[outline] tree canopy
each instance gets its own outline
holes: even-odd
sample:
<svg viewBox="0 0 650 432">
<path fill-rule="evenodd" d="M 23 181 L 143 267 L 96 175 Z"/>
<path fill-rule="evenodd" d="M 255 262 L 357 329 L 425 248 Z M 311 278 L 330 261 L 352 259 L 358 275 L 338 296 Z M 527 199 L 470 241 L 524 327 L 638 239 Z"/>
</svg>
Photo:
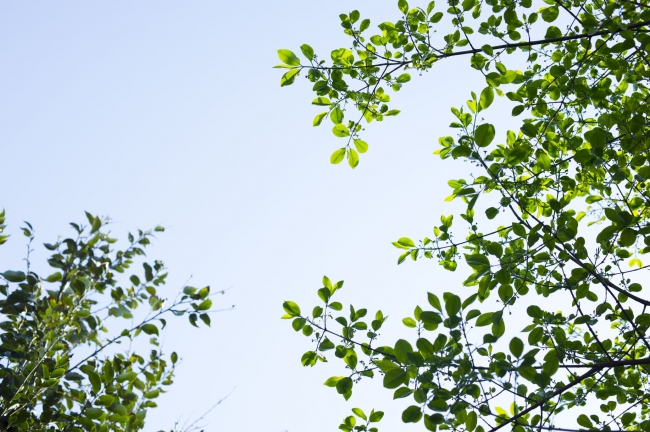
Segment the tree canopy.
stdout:
<svg viewBox="0 0 650 432">
<path fill-rule="evenodd" d="M 88 224 L 71 223 L 74 235 L 43 246 L 52 253 L 43 269 L 51 267 L 52 274 L 43 277 L 36 273 L 30 255 L 33 251 L 34 229 L 28 222 L 22 230 L 28 241 L 24 270 L 5 270 L 0 276 L 0 431 L 61 431 L 80 432 L 135 431 L 144 429 L 146 413 L 157 406 L 155 399 L 173 383 L 175 366 L 179 360 L 178 353 L 165 354 L 159 339 L 161 330 L 166 326 L 168 317 L 186 315 L 193 327 L 202 322 L 210 326 L 211 295 L 209 286 L 199 289 L 187 286 L 172 300 L 167 301 L 163 290 L 168 273 L 162 261 L 142 262 L 139 272 L 130 267 L 141 260 L 155 233 L 163 232 L 163 226 L 129 235 L 126 249 L 117 249 L 119 242 L 108 230 L 109 219 L 87 214 Z M 6 227 L 4 210 L 0 215 L 0 234 Z M 8 235 L 0 235 L 0 244 L 8 240 Z"/>
<path fill-rule="evenodd" d="M 650 342 L 646 336 L 650 323 L 650 302 L 643 293 L 648 265 L 641 260 L 650 249 L 650 159 L 648 133 L 650 58 L 650 5 L 640 0 L 547 0 L 543 3 L 526 0 L 450 0 L 442 7 L 434 2 L 415 6 L 399 0 L 395 19 L 374 26 L 356 10 L 339 16 L 351 45 L 332 50 L 329 58 L 317 54 L 308 44 L 300 47 L 304 60 L 288 49 L 279 50 L 283 86 L 292 85 L 301 74 L 309 80 L 316 94 L 312 104 L 325 108 L 314 120 L 315 126 L 333 122 L 332 133 L 346 143 L 331 155 L 331 164 L 346 160 L 353 169 L 368 149 L 361 126 L 400 113 L 391 106 L 390 94 L 408 86 L 412 74 L 438 67 L 451 57 L 466 57 L 469 66 L 484 77 L 484 87 L 457 97 L 470 100 L 451 109 L 452 136 L 441 136 L 437 153 L 445 165 L 468 160 L 473 166 L 471 177 L 449 179 L 450 199 L 463 201 L 464 211 L 439 218 L 432 236 L 416 241 L 403 236 L 392 244 L 401 251 L 397 261 L 432 259 L 446 270 L 467 273 L 463 286 L 453 292 L 431 292 L 404 322 L 405 338 L 387 342 L 378 336 L 386 317 L 381 311 L 371 314 L 359 305 L 344 308 L 337 300 L 343 283 L 324 278 L 318 294 L 322 303 L 307 314 L 293 301 L 284 302 L 285 318 L 313 342 L 314 348 L 303 355 L 302 364 L 309 367 L 332 357 L 342 360 L 345 372 L 324 382 L 348 399 L 359 382 L 375 377 L 398 399 L 408 397 L 412 404 L 401 413 L 404 423 L 421 423 L 427 430 L 496 431 L 650 430 Z M 381 415 L 354 409 L 339 428 L 345 431 L 375 430 Z M 484 118 L 493 116 L 512 126 L 499 130 Z M 506 112 L 494 107 L 510 105 Z"/>
</svg>

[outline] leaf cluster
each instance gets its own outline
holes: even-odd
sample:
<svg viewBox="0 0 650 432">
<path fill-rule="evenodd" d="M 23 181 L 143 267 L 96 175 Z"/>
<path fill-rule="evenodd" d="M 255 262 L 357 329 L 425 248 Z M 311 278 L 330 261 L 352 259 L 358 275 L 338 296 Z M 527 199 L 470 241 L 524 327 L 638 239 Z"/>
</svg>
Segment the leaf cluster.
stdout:
<svg viewBox="0 0 650 432">
<path fill-rule="evenodd" d="M 128 247 L 117 250 L 118 241 L 106 230 L 109 220 L 87 213 L 88 225 L 73 223 L 74 236 L 43 245 L 52 253 L 46 262 L 54 272 L 44 277 L 33 271 L 29 255 L 34 237 L 33 228 L 29 223 L 22 231 L 29 241 L 26 270 L 6 270 L 0 274 L 0 428 L 7 431 L 132 431 L 144 429 L 146 413 L 157 406 L 155 400 L 173 383 L 175 366 L 180 357 L 174 352 L 167 356 L 160 347 L 159 334 L 167 323 L 166 316 L 188 314 L 190 323 L 196 325 L 198 317 L 209 325 L 208 313 L 211 306 L 208 287 L 200 289 L 185 287 L 176 299 L 169 301 L 161 294 L 168 274 L 162 261 L 142 262 L 141 271 L 133 271 L 132 266 L 142 258 L 155 233 L 163 231 L 161 227 L 128 235 Z M 136 338 L 146 336 L 151 347 L 148 354 L 139 353 Z M 120 349 L 121 342 L 128 342 L 128 347 Z M 4 221 L 4 211 L 0 219 L 0 226 Z"/>
<path fill-rule="evenodd" d="M 454 215 L 442 216 L 432 235 L 416 241 L 404 236 L 393 243 L 400 251 L 397 264 L 424 259 L 437 261 L 446 271 L 466 271 L 462 290 L 428 294 L 428 307 L 416 307 L 413 315 L 401 321 L 414 336 L 375 348 L 377 331 L 367 332 L 368 342 L 358 340 L 340 317 L 318 323 L 317 349 L 304 365 L 312 365 L 323 359 L 321 345 L 335 349 L 339 340 L 344 361 L 351 349 L 364 355 L 334 386 L 347 398 L 358 380 L 382 374 L 383 386 L 394 392 L 394 398 L 411 398 L 414 403 L 401 414 L 404 422 L 421 422 L 427 430 L 494 431 L 505 428 L 520 432 L 547 430 L 650 430 L 648 365 L 650 361 L 648 300 L 643 296 L 643 256 L 650 251 L 650 146 L 648 139 L 650 61 L 650 6 L 640 1 L 548 0 L 540 9 L 529 0 L 451 0 L 439 12 L 434 2 L 418 8 L 399 0 L 400 19 L 379 24 L 374 32 L 357 10 L 340 16 L 344 32 L 352 38 L 351 47 L 332 50 L 331 63 L 313 56 L 305 66 L 296 58 L 291 70 L 305 71 L 318 97 L 313 103 L 329 107 L 314 124 L 329 116 L 335 124 L 333 133 L 349 141 L 331 157 L 334 163 L 355 158 L 351 144 L 360 138 L 362 122 L 381 121 L 391 112 L 389 90 L 398 91 L 410 80 L 409 70 L 422 74 L 451 57 L 463 56 L 486 83 L 465 102 L 451 109 L 453 136 L 441 136 L 436 154 L 450 167 L 456 161 L 469 162 L 474 168 L 470 179 L 450 179 L 448 201 L 461 200 L 465 209 L 456 215 L 465 228 L 454 228 Z M 500 106 L 510 105 L 512 128 L 501 131 L 485 120 L 501 97 Z M 352 107 L 361 113 L 342 127 L 344 116 Z M 295 318 L 315 327 L 314 320 L 297 314 Z M 593 408 L 588 414 L 574 414 L 579 406 Z"/>
</svg>

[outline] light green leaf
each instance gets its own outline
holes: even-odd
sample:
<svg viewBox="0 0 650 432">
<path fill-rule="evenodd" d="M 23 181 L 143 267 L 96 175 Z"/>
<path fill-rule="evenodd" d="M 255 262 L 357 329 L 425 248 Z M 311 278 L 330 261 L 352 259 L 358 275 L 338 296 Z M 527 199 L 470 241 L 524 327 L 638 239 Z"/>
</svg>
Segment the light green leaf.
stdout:
<svg viewBox="0 0 650 432">
<path fill-rule="evenodd" d="M 325 385 L 329 387 L 336 387 L 337 383 L 342 379 L 345 377 L 341 376 L 334 376 L 327 379 L 324 384 Z"/>
<path fill-rule="evenodd" d="M 330 118 L 335 125 L 337 125 L 341 124 L 344 118 L 344 114 L 342 110 L 338 107 L 336 107 L 331 111 L 330 116 Z"/>
<path fill-rule="evenodd" d="M 348 152 L 348 163 L 352 169 L 356 168 L 357 165 L 358 167 L 359 159 L 358 154 L 356 150 L 354 149 L 349 149 Z"/>
<path fill-rule="evenodd" d="M 346 148 L 342 148 L 337 150 L 332 154 L 330 158 L 330 162 L 333 164 L 337 164 L 341 162 L 342 162 L 345 157 L 346 153 Z"/>
<path fill-rule="evenodd" d="M 292 316 L 299 316 L 301 312 L 299 306 L 295 303 L 291 301 L 286 301 L 283 303 L 283 307 L 286 313 Z"/>
<path fill-rule="evenodd" d="M 365 153 L 368 149 L 368 144 L 364 141 L 357 139 L 356 139 L 353 141 L 356 148 L 359 153 Z"/>
<path fill-rule="evenodd" d="M 313 105 L 323 106 L 327 106 L 331 105 L 331 100 L 326 97 L 316 97 L 312 102 Z"/>
<path fill-rule="evenodd" d="M 479 102 L 482 109 L 487 109 L 492 103 L 494 99 L 494 90 L 490 87 L 486 87 L 481 93 Z"/>
<path fill-rule="evenodd" d="M 342 124 L 338 124 L 333 127 L 332 131 L 335 136 L 340 137 L 346 137 L 350 136 L 350 132 L 347 126 L 346 126 Z"/>
<path fill-rule="evenodd" d="M 317 114 L 313 121 L 313 126 L 315 127 L 320 125 L 325 117 L 326 117 L 328 113 L 327 112 L 324 112 Z"/>
<path fill-rule="evenodd" d="M 312 47 L 306 44 L 304 44 L 300 47 L 303 54 L 309 61 L 313 60 L 314 56 L 314 51 Z"/>
<path fill-rule="evenodd" d="M 396 82 L 402 84 L 400 83 L 405 83 L 411 80 L 411 78 L 410 74 L 406 73 L 403 73 L 397 77 Z"/>
<path fill-rule="evenodd" d="M 298 69 L 292 69 L 287 72 L 282 76 L 280 84 L 281 87 L 287 86 L 292 84 L 295 80 L 296 75 L 298 74 L 300 70 Z"/>
<path fill-rule="evenodd" d="M 352 411 L 353 413 L 364 420 L 367 420 L 367 418 L 364 412 L 359 408 L 353 408 Z"/>
<path fill-rule="evenodd" d="M 286 49 L 281 49 L 279 50 L 278 51 L 278 56 L 282 62 L 288 65 L 293 66 L 300 66 L 300 61 L 298 57 L 291 51 Z"/>
</svg>

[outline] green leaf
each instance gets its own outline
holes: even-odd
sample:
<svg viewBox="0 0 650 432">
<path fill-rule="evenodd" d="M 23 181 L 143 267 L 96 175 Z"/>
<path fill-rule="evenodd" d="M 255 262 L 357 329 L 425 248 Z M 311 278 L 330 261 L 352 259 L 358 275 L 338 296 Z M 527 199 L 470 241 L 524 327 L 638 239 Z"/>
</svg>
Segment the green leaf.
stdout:
<svg viewBox="0 0 650 432">
<path fill-rule="evenodd" d="M 45 280 L 52 283 L 57 282 L 62 280 L 62 274 L 59 272 L 57 272 L 47 277 Z"/>
<path fill-rule="evenodd" d="M 85 416 L 91 419 L 96 419 L 100 418 L 104 411 L 102 409 L 98 408 L 90 407 L 85 410 Z"/>
<path fill-rule="evenodd" d="M 353 382 L 351 378 L 347 377 L 342 377 L 336 384 L 336 389 L 338 393 L 342 395 L 351 391 L 353 387 Z"/>
<path fill-rule="evenodd" d="M 353 413 L 364 420 L 367 420 L 367 418 L 364 412 L 359 408 L 353 408 L 352 411 Z"/>
<path fill-rule="evenodd" d="M 301 364 L 306 367 L 307 366 L 314 366 L 319 358 L 315 351 L 308 351 L 302 356 L 301 360 Z"/>
<path fill-rule="evenodd" d="M 539 306 L 535 305 L 532 305 L 527 308 L 527 313 L 530 317 L 535 318 L 540 318 L 540 319 L 544 317 L 543 312 Z"/>
<path fill-rule="evenodd" d="M 309 61 L 313 60 L 314 56 L 314 51 L 312 47 L 306 44 L 304 44 L 300 47 L 303 54 Z"/>
<path fill-rule="evenodd" d="M 159 389 L 155 389 L 144 393 L 143 396 L 148 399 L 152 399 L 156 398 L 160 395 L 160 391 Z"/>
<path fill-rule="evenodd" d="M 288 65 L 293 66 L 300 66 L 300 61 L 298 57 L 291 51 L 286 49 L 281 49 L 279 50 L 278 51 L 278 56 L 282 62 Z"/>
<path fill-rule="evenodd" d="M 405 237 L 400 237 L 402 238 L 398 239 L 397 244 L 402 248 L 407 249 L 414 248 L 415 246 L 414 242 L 409 238 Z"/>
<path fill-rule="evenodd" d="M 384 412 L 380 411 L 376 411 L 376 412 L 373 411 L 370 416 L 369 419 L 370 422 L 380 422 L 384 415 Z"/>
<path fill-rule="evenodd" d="M 354 149 L 349 149 L 348 152 L 348 163 L 352 169 L 356 168 L 357 165 L 358 167 L 359 159 L 358 154 L 356 150 Z"/>
<path fill-rule="evenodd" d="M 489 207 L 485 212 L 486 215 L 489 220 L 490 218 L 490 220 L 497 216 L 499 212 L 499 210 L 493 207 Z"/>
<path fill-rule="evenodd" d="M 284 74 L 281 79 L 280 84 L 281 87 L 287 86 L 293 84 L 295 80 L 295 78 L 300 71 L 299 69 L 292 69 Z"/>
<path fill-rule="evenodd" d="M 486 44 L 481 47 L 482 51 L 491 56 L 493 55 L 493 49 L 490 45 Z"/>
<path fill-rule="evenodd" d="M 520 237 L 524 237 L 525 238 L 527 234 L 525 227 L 521 224 L 517 223 L 513 223 L 512 225 L 512 229 L 513 233 Z"/>
<path fill-rule="evenodd" d="M 411 80 L 411 78 L 410 74 L 406 73 L 404 73 L 397 77 L 396 82 L 402 84 L 400 83 L 405 83 Z"/>
<path fill-rule="evenodd" d="M 512 109 L 511 114 L 513 116 L 517 116 L 522 113 L 525 109 L 525 106 L 523 105 L 517 105 Z"/>
<path fill-rule="evenodd" d="M 494 99 L 494 92 L 492 88 L 490 87 L 486 87 L 481 93 L 479 102 L 482 109 L 487 109 L 492 103 Z"/>
<path fill-rule="evenodd" d="M 475 133 L 474 139 L 476 143 L 479 147 L 487 147 L 493 140 L 495 136 L 495 129 L 493 125 L 489 124 L 482 124 L 476 128 Z"/>
<path fill-rule="evenodd" d="M 364 153 L 368 150 L 368 144 L 364 141 L 358 139 L 354 139 L 354 144 L 358 152 L 363 154 Z"/>
<path fill-rule="evenodd" d="M 110 406 L 113 402 L 115 398 L 113 396 L 109 395 L 101 395 L 96 399 L 95 404 L 97 405 L 106 406 Z"/>
<path fill-rule="evenodd" d="M 399 339 L 395 344 L 394 353 L 398 360 L 403 364 L 409 364 L 408 358 L 408 354 L 413 352 L 413 348 L 407 340 Z"/>
<path fill-rule="evenodd" d="M 335 151 L 331 154 L 330 160 L 331 164 L 337 164 L 343 161 L 345 157 L 346 153 L 346 148 L 342 148 Z"/>
<path fill-rule="evenodd" d="M 208 299 L 206 299 L 197 306 L 197 310 L 202 311 L 209 310 L 212 305 L 212 300 Z"/>
<path fill-rule="evenodd" d="M 413 394 L 413 391 L 407 387 L 403 386 L 401 387 L 400 387 L 394 392 L 393 399 L 399 399 L 407 397 Z"/>
<path fill-rule="evenodd" d="M 151 334 L 159 335 L 159 333 L 158 329 L 155 325 L 148 323 L 141 326 L 141 330 L 148 335 L 153 335 Z"/>
<path fill-rule="evenodd" d="M 295 318 L 292 322 L 292 326 L 295 331 L 300 331 L 303 327 L 305 325 L 306 321 L 304 318 Z"/>
<path fill-rule="evenodd" d="M 537 374 L 537 373 L 536 369 L 530 366 L 520 366 L 518 369 L 519 374 L 524 378 L 532 382 L 535 378 Z"/>
<path fill-rule="evenodd" d="M 344 118 L 344 114 L 342 110 L 338 107 L 336 107 L 331 111 L 330 116 L 330 118 L 332 122 L 336 125 L 341 124 Z"/>
<path fill-rule="evenodd" d="M 333 342 L 332 342 L 327 338 L 325 338 L 321 343 L 319 346 L 319 350 L 322 351 L 327 351 L 335 348 L 335 346 Z"/>
<path fill-rule="evenodd" d="M 435 23 L 439 22 L 442 18 L 443 17 L 443 13 L 441 12 L 437 12 L 430 18 L 430 22 Z"/>
<path fill-rule="evenodd" d="M 326 117 L 328 113 L 327 112 L 324 112 L 317 114 L 313 121 L 313 126 L 315 127 L 320 125 L 325 117 Z"/>
<path fill-rule="evenodd" d="M 346 126 L 342 124 L 338 124 L 333 127 L 332 131 L 335 136 L 340 137 L 345 137 L 350 136 L 350 132 L 347 126 Z"/>
<path fill-rule="evenodd" d="M 330 106 L 331 104 L 331 100 L 326 97 L 316 97 L 312 102 L 313 105 L 324 106 Z"/>
<path fill-rule="evenodd" d="M 520 358 L 523 352 L 524 347 L 524 343 L 519 338 L 515 337 L 510 341 L 509 347 L 510 351 L 516 358 Z"/>
<path fill-rule="evenodd" d="M 342 307 L 341 303 L 337 302 L 331 302 L 328 307 L 334 310 L 339 311 L 343 308 Z"/>
<path fill-rule="evenodd" d="M 464 310 L 473 303 L 478 298 L 478 294 L 476 293 L 471 295 L 464 300 L 462 304 L 462 310 Z"/>
<path fill-rule="evenodd" d="M 468 432 L 469 432 L 473 431 L 476 427 L 477 425 L 478 417 L 475 411 L 470 411 L 467 415 L 465 422 L 466 427 Z"/>
<path fill-rule="evenodd" d="M 5 271 L 2 275 L 7 281 L 16 283 L 23 282 L 26 278 L 26 276 L 24 272 L 20 271 Z"/>
<path fill-rule="evenodd" d="M 442 309 L 441 304 L 439 299 L 435 294 L 429 293 L 428 294 L 428 300 L 429 304 L 442 313 Z"/>
<path fill-rule="evenodd" d="M 537 165 L 541 167 L 542 169 L 546 170 L 550 170 L 551 164 L 551 160 L 549 156 L 546 152 L 540 150 L 540 151 L 537 152 L 536 161 Z"/>
<path fill-rule="evenodd" d="M 490 270 L 490 262 L 486 255 L 480 254 L 465 254 L 465 258 L 468 265 L 478 272 L 484 272 Z"/>
<path fill-rule="evenodd" d="M 362 32 L 369 28 L 370 24 L 370 20 L 368 19 L 364 19 L 361 23 L 359 29 L 360 32 Z"/>
<path fill-rule="evenodd" d="M 476 326 L 479 327 L 490 325 L 492 324 L 492 318 L 493 314 L 492 312 L 488 312 L 481 315 L 480 315 L 476 321 Z"/>
<path fill-rule="evenodd" d="M 538 127 L 531 123 L 524 123 L 521 127 L 521 131 L 527 136 L 533 138 L 537 136 L 538 132 Z"/>
<path fill-rule="evenodd" d="M 117 382 L 126 382 L 124 381 L 132 382 L 137 377 L 137 373 L 135 372 L 126 372 L 119 374 L 116 378 Z"/>
<path fill-rule="evenodd" d="M 628 247 L 634 245 L 636 242 L 637 235 L 637 231 L 633 229 L 629 228 L 624 228 L 620 235 L 619 241 L 622 247 Z"/>
<path fill-rule="evenodd" d="M 325 381 L 324 385 L 334 388 L 340 380 L 344 378 L 343 376 L 334 376 L 329 378 Z"/>
<path fill-rule="evenodd" d="M 402 421 L 405 423 L 415 423 L 419 422 L 422 417 L 422 412 L 419 406 L 410 406 L 404 410 L 402 414 Z"/>
<path fill-rule="evenodd" d="M 532 330 L 529 334 L 528 339 L 529 344 L 531 345 L 535 345 L 541 341 L 544 335 L 543 329 L 540 327 L 536 327 L 536 328 Z"/>
<path fill-rule="evenodd" d="M 397 364 L 389 360 L 374 360 L 374 364 L 382 371 L 386 373 L 392 370 L 401 368 L 397 365 Z"/>
<path fill-rule="evenodd" d="M 299 316 L 301 312 L 299 306 L 295 303 L 291 301 L 286 301 L 283 303 L 283 307 L 286 313 L 292 316 Z"/>
<path fill-rule="evenodd" d="M 407 377 L 407 372 L 400 368 L 396 368 L 398 369 L 393 369 L 387 372 L 384 376 L 383 383 L 384 387 L 390 389 L 394 389 L 399 387 L 404 384 Z"/>
<path fill-rule="evenodd" d="M 126 408 L 121 404 L 117 403 L 113 403 L 108 407 L 106 408 L 110 411 L 114 413 L 122 416 L 126 416 L 127 414 Z"/>
<path fill-rule="evenodd" d="M 460 312 L 461 308 L 461 298 L 456 295 L 450 293 L 446 293 L 444 300 L 445 300 L 445 310 L 449 316 L 455 316 Z"/>
<path fill-rule="evenodd" d="M 592 422 L 591 421 L 585 414 L 580 414 L 577 419 L 577 423 L 581 426 L 588 428 L 592 428 L 593 426 Z"/>
<path fill-rule="evenodd" d="M 443 321 L 439 314 L 436 313 L 431 311 L 422 311 L 420 314 L 420 319 L 425 325 L 434 326 L 438 325 L 439 324 Z"/>
<path fill-rule="evenodd" d="M 405 326 L 411 328 L 416 328 L 417 326 L 417 324 L 413 318 L 407 317 L 402 320 L 402 321 Z"/>
<path fill-rule="evenodd" d="M 559 15 L 559 11 L 558 7 L 554 6 L 543 8 L 541 10 L 542 19 L 547 22 L 552 22 L 556 20 Z"/>
<path fill-rule="evenodd" d="M 506 329 L 505 324 L 505 320 L 502 318 L 492 325 L 492 334 L 496 337 L 498 338 L 504 335 Z M 494 315 L 493 317 L 493 322 L 494 320 Z"/>
</svg>

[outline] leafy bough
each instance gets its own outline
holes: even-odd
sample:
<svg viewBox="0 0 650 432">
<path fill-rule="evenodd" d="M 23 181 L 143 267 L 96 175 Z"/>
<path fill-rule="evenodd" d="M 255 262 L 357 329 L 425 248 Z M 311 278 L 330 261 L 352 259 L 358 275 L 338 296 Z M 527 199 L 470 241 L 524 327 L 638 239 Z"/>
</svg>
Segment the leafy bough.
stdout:
<svg viewBox="0 0 650 432">
<path fill-rule="evenodd" d="M 449 179 L 452 192 L 447 201 L 460 200 L 465 204 L 459 215 L 466 228 L 452 228 L 455 215 L 443 216 L 431 236 L 416 242 L 405 236 L 392 243 L 402 251 L 397 260 L 436 260 L 446 271 L 465 271 L 464 292 L 429 294 L 430 311 L 420 307 L 402 323 L 416 333 L 411 343 L 404 338 L 384 347 L 370 348 L 361 369 L 345 365 L 351 371 L 340 390 L 351 391 L 351 384 L 378 371 L 384 376 L 384 386 L 415 402 L 401 414 L 404 422 L 422 422 L 428 430 L 494 431 L 509 427 L 517 432 L 547 430 L 650 430 L 648 364 L 649 354 L 650 302 L 642 294 L 644 279 L 643 255 L 650 252 L 650 146 L 648 138 L 650 62 L 648 58 L 650 7 L 640 2 L 552 1 L 534 9 L 531 1 L 473 0 L 449 1 L 446 11 L 436 11 L 436 4 L 411 8 L 405 0 L 399 0 L 400 19 L 378 25 L 379 33 L 367 35 L 371 24 L 356 11 L 340 16 L 345 33 L 352 38 L 351 47 L 333 50 L 331 64 L 317 58 L 309 47 L 303 46 L 308 65 L 286 50 L 280 56 L 292 75 L 282 82 L 290 85 L 302 69 L 317 95 L 313 103 L 328 107 L 313 123 L 318 125 L 328 116 L 334 124 L 333 134 L 346 138 L 348 143 L 331 156 L 335 164 L 347 157 L 350 166 L 357 167 L 359 150 L 352 147 L 362 132 L 361 121 L 380 121 L 391 112 L 387 90 L 399 91 L 410 79 L 407 70 L 425 72 L 447 57 L 467 56 L 471 68 L 479 72 L 487 85 L 460 106 L 451 108 L 456 136 L 441 136 L 437 153 L 447 166 L 458 160 L 472 163 L 471 179 Z M 342 359 L 363 349 L 342 323 L 343 330 L 334 332 L 329 325 L 322 325 L 309 366 L 320 359 L 325 332 L 340 342 Z M 492 114 L 497 96 L 511 102 L 512 128 L 500 132 L 483 118 Z M 351 106 L 361 115 L 342 123 Z M 448 27 L 438 24 L 447 16 Z"/>
<path fill-rule="evenodd" d="M 162 261 L 142 264 L 143 275 L 133 274 L 125 281 L 118 277 L 129 269 L 137 257 L 142 256 L 154 233 L 163 231 L 162 227 L 128 236 L 129 244 L 125 250 L 112 250 L 116 241 L 105 229 L 110 220 L 87 214 L 88 225 L 71 223 L 76 235 L 44 246 L 53 253 L 47 261 L 55 271 L 47 277 L 41 277 L 33 270 L 30 259 L 34 237 L 32 226 L 27 223 L 22 232 L 28 239 L 26 271 L 8 270 L 0 274 L 0 311 L 2 315 L 0 355 L 3 364 L 0 370 L 0 429 L 10 431 L 45 431 L 54 428 L 64 431 L 131 431 L 143 429 L 147 411 L 157 406 L 155 400 L 173 382 L 175 366 L 179 358 L 175 352 L 165 356 L 158 339 L 160 331 L 167 323 L 167 315 L 188 315 L 190 324 L 197 326 L 199 319 L 209 326 L 212 301 L 209 287 L 199 289 L 188 286 L 170 303 L 158 291 L 164 286 L 167 275 Z M 147 357 L 137 353 L 139 335 L 147 335 L 152 348 Z M 133 323 L 117 331 L 110 331 L 108 324 L 122 318 Z M 123 341 L 129 341 L 129 347 L 123 351 L 116 348 Z M 0 231 L 4 230 L 4 211 L 0 215 Z M 3 236 L 0 243 L 6 242 L 9 237 Z"/>
</svg>

